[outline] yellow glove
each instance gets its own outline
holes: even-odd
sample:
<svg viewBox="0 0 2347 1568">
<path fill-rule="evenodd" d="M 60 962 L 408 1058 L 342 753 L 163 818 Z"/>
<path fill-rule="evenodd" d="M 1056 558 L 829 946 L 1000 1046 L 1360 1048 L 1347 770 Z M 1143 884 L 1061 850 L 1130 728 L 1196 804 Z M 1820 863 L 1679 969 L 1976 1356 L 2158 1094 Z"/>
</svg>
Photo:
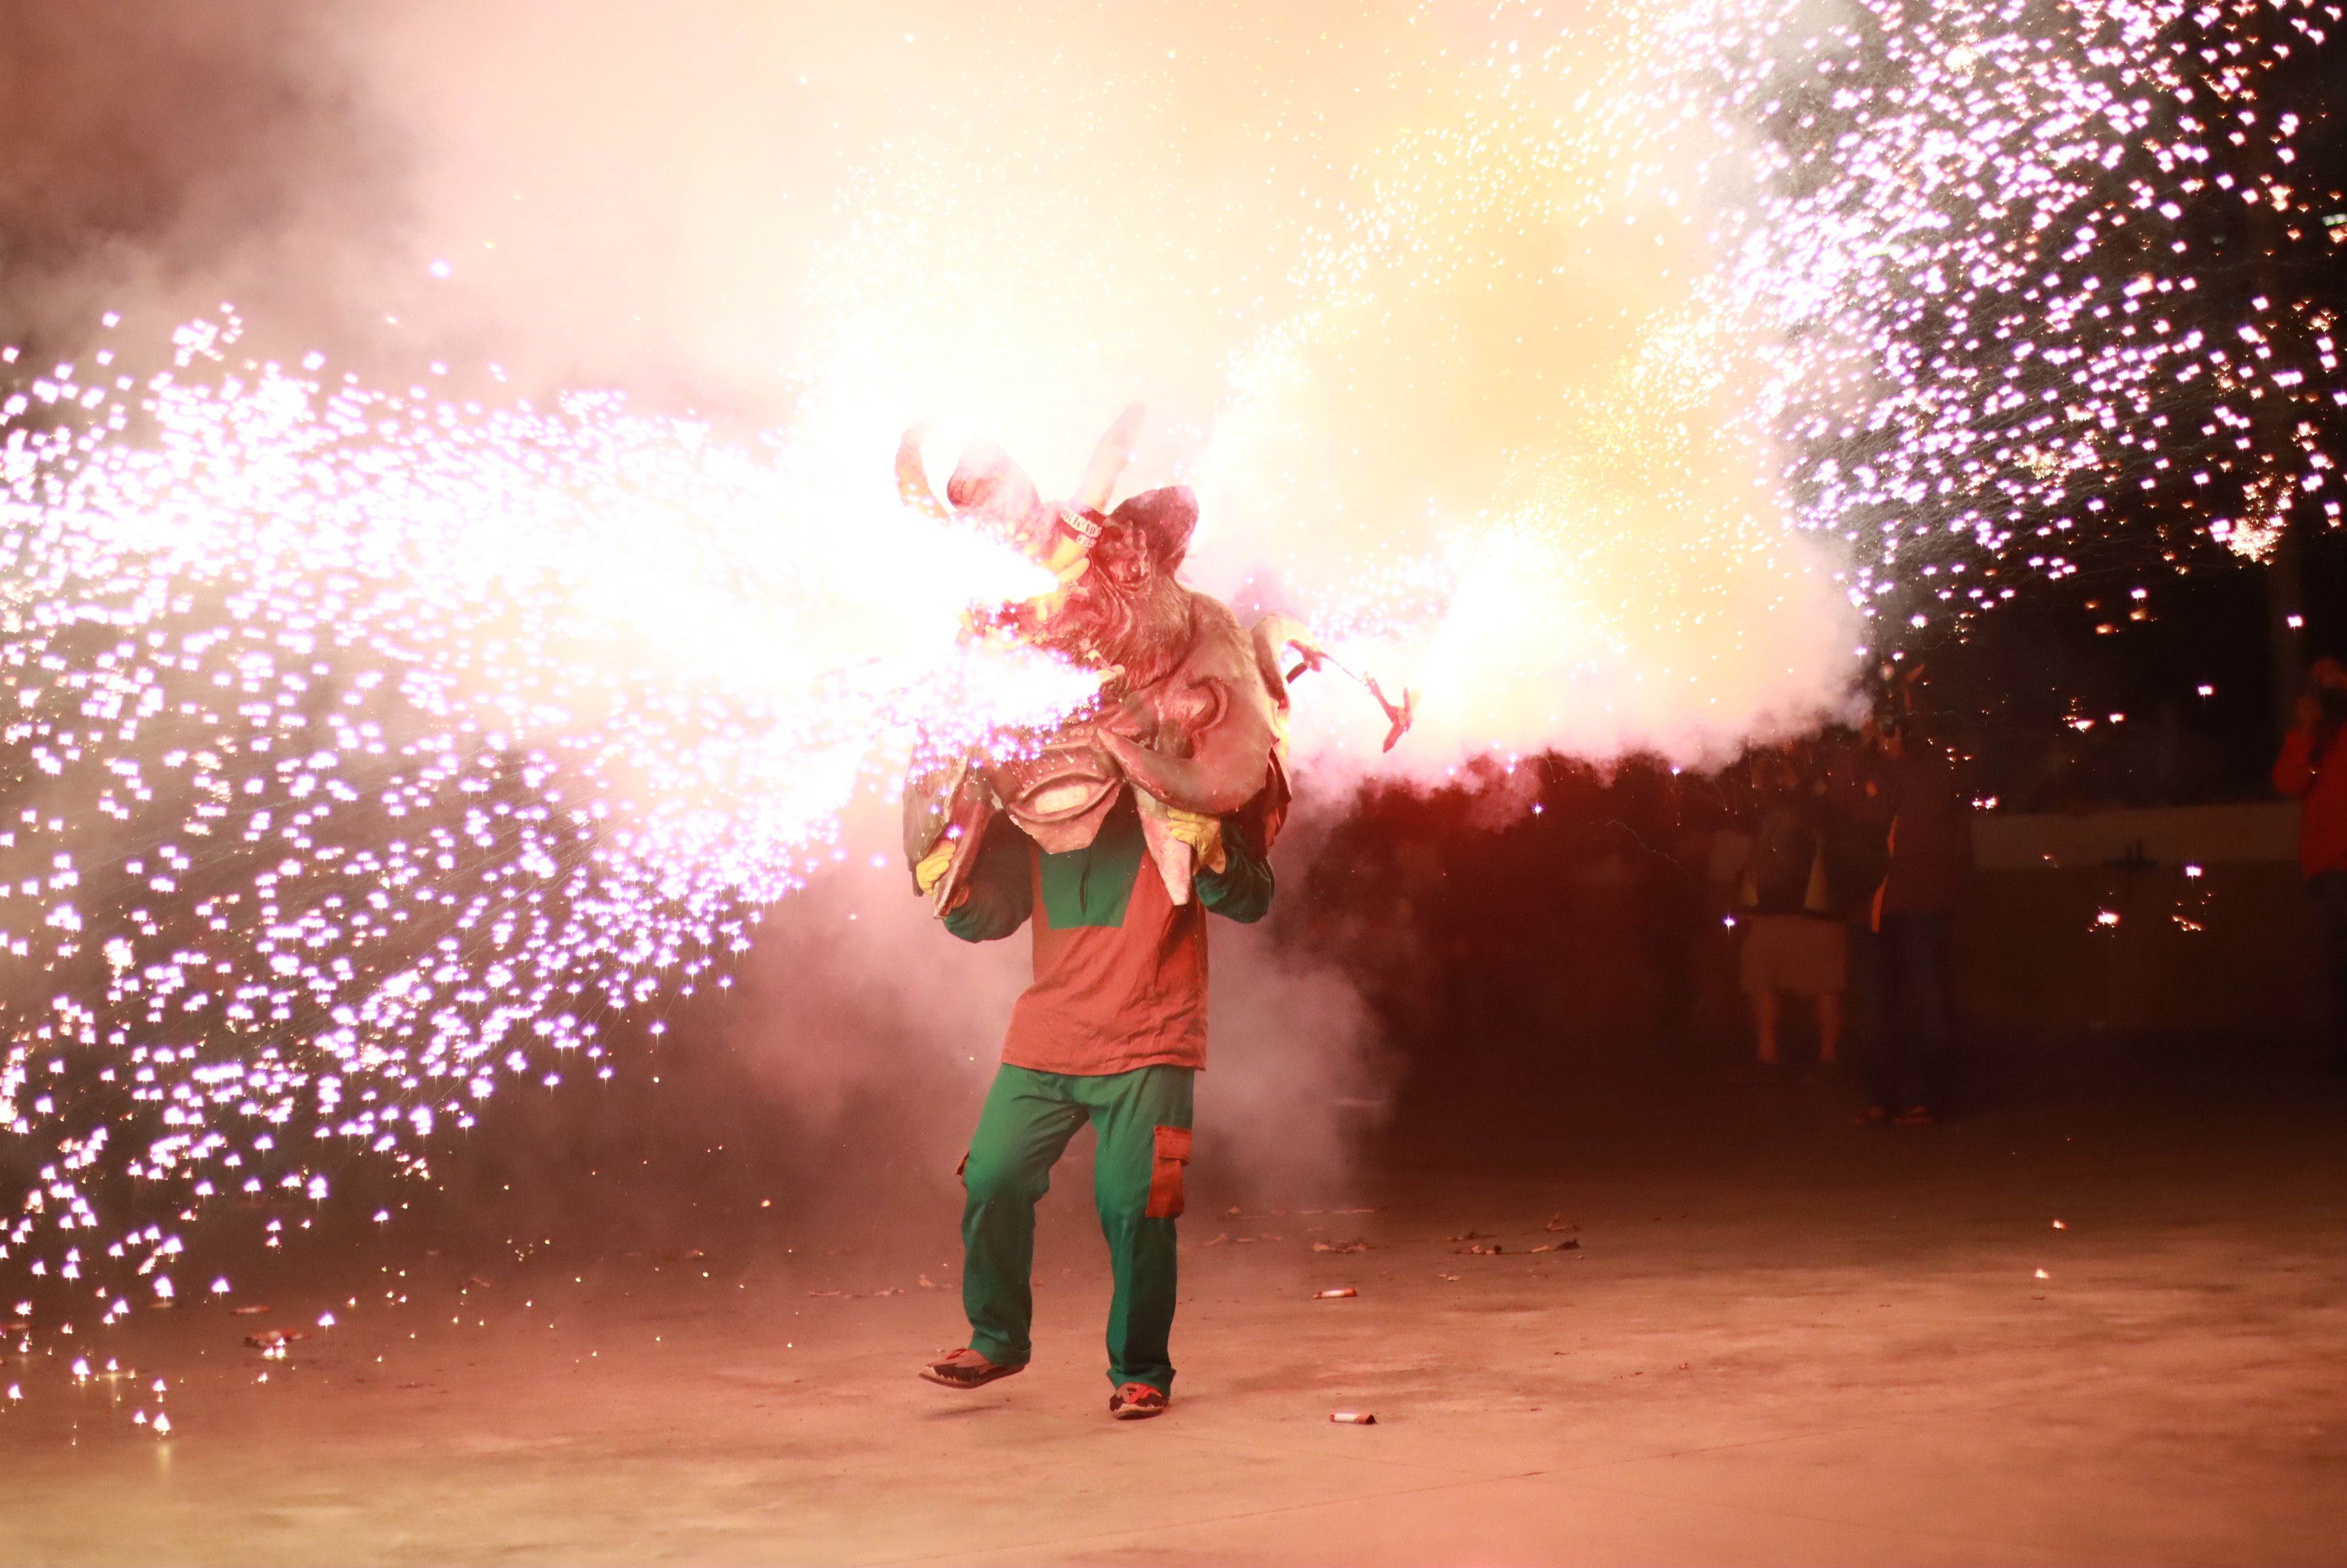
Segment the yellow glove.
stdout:
<svg viewBox="0 0 2347 1568">
<path fill-rule="evenodd" d="M 951 837 L 941 835 L 935 846 L 913 868 L 917 889 L 925 896 L 930 894 L 949 867 L 958 840 Z"/>
<path fill-rule="evenodd" d="M 1219 875 L 1226 868 L 1227 860 L 1219 817 L 1168 807 L 1165 821 L 1172 837 L 1190 845 L 1196 854 L 1200 864 L 1209 871 Z"/>
</svg>

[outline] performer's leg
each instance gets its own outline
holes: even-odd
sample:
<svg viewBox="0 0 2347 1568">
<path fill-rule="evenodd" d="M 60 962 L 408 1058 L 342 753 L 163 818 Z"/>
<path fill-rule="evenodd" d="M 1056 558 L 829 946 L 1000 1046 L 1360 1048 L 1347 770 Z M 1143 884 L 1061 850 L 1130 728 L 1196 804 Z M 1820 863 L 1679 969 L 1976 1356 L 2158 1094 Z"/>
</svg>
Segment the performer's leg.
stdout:
<svg viewBox="0 0 2347 1568">
<path fill-rule="evenodd" d="M 1870 1112 L 1879 1111 L 1886 1116 L 1904 1108 L 1899 1102 L 1891 998 L 1894 972 L 1886 938 L 1864 923 L 1852 922 L 1849 933 L 1849 1006 L 1851 1043 L 1865 1078 Z"/>
<path fill-rule="evenodd" d="M 998 1365 L 1022 1366 L 1031 1356 L 1031 1271 L 1035 1204 L 1049 1189 L 1050 1170 L 1084 1120 L 1085 1111 L 1069 1093 L 1070 1079 L 1004 1064 L 997 1071 L 961 1171 L 967 1196 L 962 1228 L 966 1250 L 963 1289 L 965 1309 L 971 1327 L 970 1348 Z"/>
<path fill-rule="evenodd" d="M 1169 1394 L 1174 1374 L 1168 1348 L 1177 1286 L 1175 1217 L 1182 1213 L 1185 1169 L 1189 1160 L 1194 1070 L 1169 1066 L 1154 1066 L 1085 1081 L 1096 1134 L 1095 1188 L 1100 1218 L 1111 1254 L 1114 1288 L 1106 1336 L 1112 1386 L 1138 1382 Z"/>
<path fill-rule="evenodd" d="M 1908 1055 L 1911 1103 L 1939 1112 L 1945 1091 L 1947 1057 L 1953 1030 L 1949 998 L 1948 917 L 1941 912 L 1919 912 L 1898 916 L 1901 984 L 1906 989 L 1911 1012 L 1911 1045 Z"/>
</svg>

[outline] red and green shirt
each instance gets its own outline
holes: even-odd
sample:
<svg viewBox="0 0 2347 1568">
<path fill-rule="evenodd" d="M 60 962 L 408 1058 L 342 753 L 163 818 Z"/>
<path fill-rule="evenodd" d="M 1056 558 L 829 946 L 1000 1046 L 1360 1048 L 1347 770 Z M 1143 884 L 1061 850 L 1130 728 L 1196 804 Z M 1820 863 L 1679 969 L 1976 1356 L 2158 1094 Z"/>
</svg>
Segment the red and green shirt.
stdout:
<svg viewBox="0 0 2347 1568">
<path fill-rule="evenodd" d="M 1061 854 L 1045 853 L 1005 816 L 991 824 L 972 871 L 968 897 L 944 918 L 948 932 L 970 942 L 1006 938 L 1032 917 L 1034 980 L 1014 1007 L 1003 1052 L 1004 1062 L 1035 1071 L 1102 1076 L 1161 1064 L 1197 1069 L 1205 1065 L 1207 969 L 1205 916 L 1209 911 L 1247 923 L 1263 917 L 1275 888 L 1269 864 L 1234 816 L 1221 820 L 1226 864 L 1221 874 L 1197 868 L 1191 902 L 1176 907 L 1147 855 L 1141 821 L 1128 791 L 1111 812 L 1090 847 Z"/>
</svg>

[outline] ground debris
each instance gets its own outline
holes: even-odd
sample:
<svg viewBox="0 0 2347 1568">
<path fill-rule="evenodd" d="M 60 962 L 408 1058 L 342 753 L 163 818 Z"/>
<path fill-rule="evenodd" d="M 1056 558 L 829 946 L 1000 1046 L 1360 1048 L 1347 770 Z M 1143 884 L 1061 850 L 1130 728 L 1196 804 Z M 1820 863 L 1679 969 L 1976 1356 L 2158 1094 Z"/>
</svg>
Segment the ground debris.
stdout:
<svg viewBox="0 0 2347 1568">
<path fill-rule="evenodd" d="M 253 1316 L 268 1314 L 272 1309 L 269 1306 L 260 1304 L 250 1304 L 232 1307 L 230 1310 L 233 1316 Z"/>
<path fill-rule="evenodd" d="M 1542 1253 L 1573 1251 L 1579 1249 L 1580 1244 L 1577 1238 L 1568 1238 L 1557 1242 L 1538 1245 L 1530 1249 L 1532 1253 Z"/>
<path fill-rule="evenodd" d="M 1354 1298 L 1358 1296 L 1358 1289 L 1350 1286 L 1325 1288 L 1315 1293 L 1313 1299 L 1323 1300 Z"/>
<path fill-rule="evenodd" d="M 1577 1222 L 1564 1222 L 1561 1214 L 1553 1214 L 1544 1225 L 1543 1229 L 1552 1233 L 1578 1231 Z"/>
<path fill-rule="evenodd" d="M 271 1327 L 245 1337 L 243 1343 L 248 1347 L 266 1350 L 281 1349 L 292 1342 L 309 1338 L 308 1332 L 302 1330 L 291 1330 Z"/>
<path fill-rule="evenodd" d="M 1377 1424 L 1377 1419 L 1373 1412 L 1362 1411 L 1339 1410 L 1331 1413 L 1329 1419 L 1333 1424 L 1370 1425 Z"/>
<path fill-rule="evenodd" d="M 1504 1249 L 1501 1244 L 1495 1242 L 1488 1245 L 1480 1243 L 1462 1248 L 1452 1248 L 1453 1255 L 1495 1255 L 1502 1254 Z"/>
<path fill-rule="evenodd" d="M 1365 1240 L 1358 1239 L 1341 1242 L 1317 1241 L 1312 1244 L 1312 1250 L 1316 1252 L 1336 1254 L 1349 1254 L 1364 1252 L 1369 1248 Z"/>
</svg>

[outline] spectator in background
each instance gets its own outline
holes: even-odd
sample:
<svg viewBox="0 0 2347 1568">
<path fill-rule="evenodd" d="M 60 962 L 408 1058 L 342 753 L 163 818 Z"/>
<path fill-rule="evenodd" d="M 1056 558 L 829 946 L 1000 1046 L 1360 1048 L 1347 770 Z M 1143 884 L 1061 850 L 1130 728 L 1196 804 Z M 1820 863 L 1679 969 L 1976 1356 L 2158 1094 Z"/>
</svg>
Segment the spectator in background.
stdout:
<svg viewBox="0 0 2347 1568">
<path fill-rule="evenodd" d="M 2311 666 L 2311 690 L 2299 701 L 2298 724 L 2286 738 L 2271 775 L 2280 794 L 2301 801 L 2300 851 L 2301 872 L 2319 922 L 2332 1007 L 2332 1065 L 2333 1071 L 2347 1071 L 2347 749 L 2338 744 L 2343 729 L 2347 731 L 2347 667 L 2326 656 Z"/>
<path fill-rule="evenodd" d="M 1927 739 L 1912 734 L 1902 719 L 1879 723 L 1877 792 L 1890 798 L 1885 870 L 1867 914 L 1870 938 L 1860 943 L 1855 956 L 1860 969 L 1855 987 L 1863 1011 L 1859 1030 L 1867 1043 L 1868 1122 L 1926 1127 L 1937 1121 L 1944 1091 L 1945 1057 L 1952 1031 L 1949 1007 L 1948 934 L 1951 917 L 1969 889 L 1973 868 L 1969 807 L 1947 759 Z"/>
<path fill-rule="evenodd" d="M 1874 927 L 1874 901 L 1889 873 L 1893 779 L 1877 724 L 1870 721 L 1854 741 L 1836 756 L 1827 773 L 1825 854 L 1829 878 L 1846 935 L 1848 957 L 1847 1007 L 1850 1049 L 1871 1080 L 1873 1066 L 1884 1049 L 1881 1037 L 1885 1023 L 1884 990 L 1891 972 L 1881 935 Z M 1885 1109 L 1867 1119 L 1886 1122 L 1891 1113 Z"/>
<path fill-rule="evenodd" d="M 1760 803 L 1759 818 L 1742 881 L 1746 931 L 1739 962 L 1742 988 L 1749 998 L 1759 1069 L 1768 1077 L 1781 1074 L 1780 1028 L 1784 992 L 1812 998 L 1817 1020 L 1819 1071 L 1838 1066 L 1847 974 L 1846 934 L 1835 909 L 1825 866 L 1823 815 L 1816 787 L 1784 753 L 1765 753 L 1754 761 L 1754 784 Z"/>
</svg>

